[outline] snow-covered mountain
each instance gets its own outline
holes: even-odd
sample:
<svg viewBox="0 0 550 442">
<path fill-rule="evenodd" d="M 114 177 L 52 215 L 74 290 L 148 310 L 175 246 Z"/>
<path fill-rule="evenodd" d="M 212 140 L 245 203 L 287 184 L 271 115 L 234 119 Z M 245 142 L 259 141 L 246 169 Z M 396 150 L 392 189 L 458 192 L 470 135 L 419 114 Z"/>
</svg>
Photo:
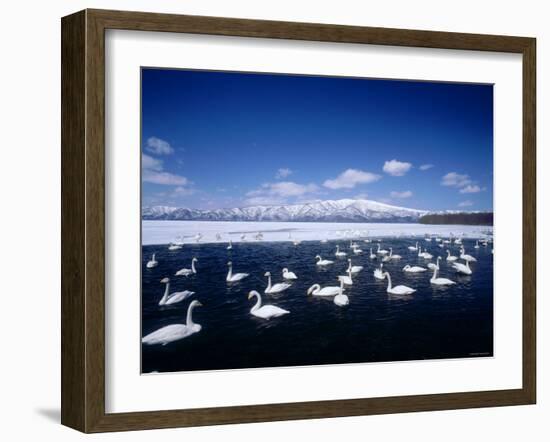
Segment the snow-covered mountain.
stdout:
<svg viewBox="0 0 550 442">
<path fill-rule="evenodd" d="M 216 209 L 212 210 L 183 208 L 164 206 L 143 207 L 142 212 L 142 220 L 186 220 L 209 221 L 282 221 L 287 222 L 292 221 L 309 222 L 415 222 L 429 211 L 399 207 L 363 199 L 342 199 L 340 200 L 331 200 L 317 201 L 300 204 L 280 205 L 261 205 L 238 208 Z"/>
</svg>

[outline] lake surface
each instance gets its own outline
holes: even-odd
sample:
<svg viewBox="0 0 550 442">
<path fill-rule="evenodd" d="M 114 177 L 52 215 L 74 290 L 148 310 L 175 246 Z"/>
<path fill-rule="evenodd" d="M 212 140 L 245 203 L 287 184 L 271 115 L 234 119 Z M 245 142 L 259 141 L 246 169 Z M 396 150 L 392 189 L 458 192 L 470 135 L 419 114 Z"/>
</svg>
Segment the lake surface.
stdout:
<svg viewBox="0 0 550 442">
<path fill-rule="evenodd" d="M 413 237 L 381 240 L 382 247 L 402 256 L 402 260 L 383 264 L 391 275 L 393 285 L 404 284 L 418 291 L 409 297 L 396 297 L 386 292 L 387 281 L 374 279 L 373 272 L 381 260 L 369 260 L 369 247 L 376 246 L 356 239 L 365 253 L 354 256 L 349 247 L 349 241 L 306 241 L 296 246 L 289 242 L 247 242 L 235 244 L 230 252 L 226 248 L 227 244 L 185 244 L 181 250 L 169 251 L 167 245 L 143 245 L 142 270 L 142 332 L 143 336 L 166 325 L 185 322 L 188 304 L 195 298 L 204 306 L 195 308 L 192 319 L 203 327 L 201 331 L 185 339 L 165 345 L 142 345 L 142 373 L 290 366 L 493 356 L 493 257 L 490 246 L 474 249 L 475 240 L 465 238 L 466 253 L 475 256 L 478 262 L 472 264 L 473 274 L 459 276 L 445 260 L 441 261 L 440 277 L 453 279 L 458 284 L 448 287 L 438 287 L 430 284 L 431 271 L 415 274 L 401 271 L 405 264 L 426 266 L 429 261 L 406 249 L 420 239 Z M 364 270 L 354 276 L 354 285 L 345 288 L 351 304 L 344 307 L 337 307 L 330 298 L 307 296 L 305 291 L 313 284 L 337 286 L 337 275 L 344 275 L 348 264 L 347 258 L 335 258 L 336 244 L 352 258 L 353 264 L 364 266 Z M 249 313 L 256 300 L 247 300 L 250 289 L 262 293 L 263 304 L 274 304 L 291 312 L 287 315 L 269 320 L 258 319 Z M 263 276 L 266 271 L 272 272 L 273 283 L 282 282 L 282 270 L 286 266 L 300 278 L 287 290 L 279 294 L 263 294 L 268 279 Z M 172 306 L 159 307 L 158 303 L 164 292 L 164 286 L 159 280 L 168 276 L 171 280 L 171 291 L 191 290 L 197 293 L 192 297 Z M 233 272 L 251 273 L 249 277 L 237 283 L 226 283 L 228 260 L 233 261 Z M 197 274 L 187 277 L 173 276 L 178 269 L 190 268 L 192 256 L 198 258 Z M 420 241 L 434 257 L 447 255 L 436 243 Z M 316 254 L 336 262 L 328 267 L 315 266 Z M 155 252 L 160 265 L 148 270 L 145 264 Z M 455 257 L 460 254 L 458 245 L 449 247 Z"/>
</svg>

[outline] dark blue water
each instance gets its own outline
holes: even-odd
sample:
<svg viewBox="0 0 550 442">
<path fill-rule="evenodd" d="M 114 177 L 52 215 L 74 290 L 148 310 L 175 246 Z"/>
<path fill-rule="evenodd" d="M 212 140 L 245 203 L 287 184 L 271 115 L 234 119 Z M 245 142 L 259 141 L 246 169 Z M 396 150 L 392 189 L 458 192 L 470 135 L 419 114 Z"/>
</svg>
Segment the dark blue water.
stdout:
<svg viewBox="0 0 550 442">
<path fill-rule="evenodd" d="M 337 259 L 334 255 L 336 244 L 349 254 L 349 241 L 331 241 L 322 245 L 319 241 L 304 242 L 297 246 L 290 243 L 252 243 L 234 244 L 232 251 L 226 251 L 226 244 L 190 244 L 177 251 L 168 251 L 167 246 L 143 246 L 142 278 L 142 330 L 143 336 L 165 325 L 184 322 L 188 305 L 195 298 L 204 305 L 194 310 L 193 321 L 202 325 L 202 331 L 185 339 L 162 346 L 142 346 L 142 372 L 160 372 L 351 363 L 493 356 L 493 257 L 491 247 L 474 249 L 475 241 L 464 240 L 467 252 L 479 260 L 472 264 L 473 276 L 458 276 L 443 258 L 439 276 L 453 279 L 458 284 L 448 287 L 437 287 L 430 284 L 431 271 L 418 274 L 404 273 L 401 268 L 406 264 L 427 266 L 427 261 L 406 249 L 419 239 L 398 239 L 382 240 L 382 247 L 404 256 L 399 262 L 383 264 L 391 274 L 393 285 L 405 284 L 418 290 L 410 297 L 395 297 L 386 293 L 387 281 L 374 279 L 373 272 L 379 261 L 369 261 L 368 244 L 359 242 L 365 254 L 352 257 L 354 265 L 362 265 L 366 268 L 354 277 L 354 285 L 345 289 L 351 303 L 346 307 L 336 307 L 331 298 L 325 299 L 306 295 L 307 288 L 313 284 L 337 286 L 337 276 L 345 274 L 348 259 Z M 249 312 L 255 301 L 246 299 L 250 289 L 261 293 L 264 304 L 273 304 L 290 311 L 288 315 L 267 321 L 251 316 Z M 262 294 L 268 282 L 263 276 L 266 271 L 271 271 L 274 283 L 283 281 L 281 271 L 286 266 L 300 278 L 284 293 L 273 295 Z M 159 307 L 158 303 L 165 289 L 160 280 L 167 275 L 171 280 L 170 291 L 193 290 L 196 295 L 174 306 Z M 233 261 L 233 271 L 251 273 L 243 282 L 229 284 L 225 281 L 228 259 Z M 189 268 L 192 256 L 198 257 L 197 274 L 189 277 L 175 277 L 174 273 L 182 267 Z M 447 256 L 436 242 L 422 242 L 434 256 Z M 318 254 L 336 263 L 326 268 L 316 267 L 314 257 Z M 155 252 L 160 265 L 153 269 L 146 269 L 145 264 Z M 451 246 L 452 255 L 459 255 L 458 246 Z"/>
</svg>

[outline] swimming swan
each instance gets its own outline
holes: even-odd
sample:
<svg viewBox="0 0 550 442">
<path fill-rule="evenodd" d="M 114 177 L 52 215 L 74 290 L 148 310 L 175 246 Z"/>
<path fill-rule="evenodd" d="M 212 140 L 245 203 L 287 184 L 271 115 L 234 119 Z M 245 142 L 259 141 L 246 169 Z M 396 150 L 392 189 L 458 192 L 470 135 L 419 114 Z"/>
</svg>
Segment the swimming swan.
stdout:
<svg viewBox="0 0 550 442">
<path fill-rule="evenodd" d="M 346 270 L 347 274 L 348 275 L 344 275 L 338 276 L 338 279 L 347 285 L 353 285 L 352 274 L 348 267 L 348 270 Z"/>
<path fill-rule="evenodd" d="M 375 269 L 373 273 L 374 277 L 381 280 L 384 279 L 383 264 L 381 263 L 379 268 Z"/>
<path fill-rule="evenodd" d="M 427 269 L 419 266 L 411 266 L 407 264 L 403 269 L 403 271 L 411 273 L 416 273 L 423 272 L 427 271 Z"/>
<path fill-rule="evenodd" d="M 170 305 L 180 302 L 194 294 L 194 292 L 186 290 L 180 292 L 176 292 L 169 294 L 170 282 L 170 278 L 164 278 L 159 282 L 166 284 L 164 295 L 161 299 L 158 304 L 159 306 Z"/>
<path fill-rule="evenodd" d="M 431 270 L 437 269 L 438 270 L 440 269 L 439 264 L 439 260 L 440 262 L 441 258 L 442 257 L 438 256 L 436 262 L 436 264 L 430 263 L 428 263 L 427 267 Z"/>
<path fill-rule="evenodd" d="M 372 252 L 372 248 L 370 248 L 370 254 L 369 258 L 372 260 L 377 259 L 377 255 Z"/>
<path fill-rule="evenodd" d="M 346 253 L 339 250 L 339 245 L 337 245 L 336 248 L 335 256 L 338 257 L 345 257 L 347 254 Z"/>
<path fill-rule="evenodd" d="M 449 279 L 445 278 L 438 278 L 437 276 L 438 270 L 439 269 L 435 268 L 434 273 L 431 279 L 430 278 L 430 283 L 436 285 L 443 285 L 441 286 L 447 285 L 451 285 L 456 284 L 455 282 Z"/>
<path fill-rule="evenodd" d="M 227 250 L 232 250 L 233 246 L 232 245 L 232 241 L 230 238 L 229 243 L 227 247 Z"/>
<path fill-rule="evenodd" d="M 323 288 L 318 284 L 314 284 L 307 290 L 307 294 L 309 295 L 325 297 L 328 296 L 334 296 L 340 293 L 340 287 L 332 286 L 327 286 Z"/>
<path fill-rule="evenodd" d="M 416 241 L 415 246 L 408 246 L 408 250 L 413 251 L 418 251 L 418 241 L 417 243 Z"/>
<path fill-rule="evenodd" d="M 349 263 L 347 271 L 353 273 L 357 273 L 363 270 L 364 267 L 362 266 L 353 266 L 352 264 L 352 260 L 350 259 L 348 259 L 348 263 Z"/>
<path fill-rule="evenodd" d="M 273 285 L 271 283 L 271 274 L 270 272 L 266 272 L 263 276 L 268 277 L 268 285 L 264 291 L 266 293 L 279 293 L 284 291 L 289 288 L 291 284 L 285 282 L 283 283 L 277 283 Z"/>
<path fill-rule="evenodd" d="M 196 274 L 195 263 L 199 260 L 195 257 L 193 257 L 191 263 L 191 269 L 185 268 L 183 268 L 176 272 L 175 276 L 188 276 L 192 274 Z"/>
<path fill-rule="evenodd" d="M 332 264 L 333 264 L 334 261 L 327 260 L 323 260 L 320 255 L 318 255 L 314 258 L 318 261 L 315 263 L 319 266 L 326 266 Z"/>
<path fill-rule="evenodd" d="M 475 262 L 477 262 L 477 259 L 471 255 L 465 254 L 465 249 L 462 245 L 461 250 L 460 258 L 466 261 Z"/>
<path fill-rule="evenodd" d="M 157 266 L 158 266 L 158 261 L 156 260 L 156 256 L 157 255 L 153 254 L 151 260 L 147 262 L 146 267 L 147 268 L 153 268 Z"/>
<path fill-rule="evenodd" d="M 469 261 L 465 261 L 466 264 L 458 263 L 453 263 L 452 266 L 456 271 L 457 273 L 461 273 L 466 275 L 470 275 L 472 274 L 472 270 L 469 266 Z"/>
<path fill-rule="evenodd" d="M 229 270 L 226 279 L 227 282 L 236 282 L 241 280 L 249 276 L 249 274 L 247 273 L 239 273 L 233 274 L 232 271 L 232 263 L 230 260 L 227 264 L 229 268 Z"/>
<path fill-rule="evenodd" d="M 349 305 L 349 299 L 347 295 L 343 294 L 344 287 L 343 289 L 343 287 L 344 283 L 342 279 L 340 279 L 340 284 L 339 293 L 334 297 L 333 301 L 335 305 L 340 306 L 344 306 Z"/>
<path fill-rule="evenodd" d="M 389 253 L 389 251 L 384 249 L 381 249 L 380 247 L 380 243 L 378 243 L 378 247 L 377 252 L 378 254 L 385 255 Z"/>
<path fill-rule="evenodd" d="M 195 307 L 203 305 L 199 301 L 195 300 L 190 303 L 187 312 L 186 324 L 173 324 L 165 326 L 149 334 L 142 338 L 142 343 L 150 345 L 158 344 L 165 345 L 169 343 L 186 338 L 193 334 L 197 333 L 202 329 L 201 325 L 194 323 L 192 319 L 192 312 Z"/>
<path fill-rule="evenodd" d="M 393 287 L 392 286 L 391 277 L 389 273 L 384 271 L 384 275 L 388 280 L 387 292 L 391 294 L 400 295 L 406 295 L 414 293 L 416 290 L 409 287 L 408 286 L 400 285 Z"/>
<path fill-rule="evenodd" d="M 451 255 L 449 250 L 447 250 L 447 256 L 446 260 L 452 262 L 457 260 L 458 258 L 455 256 Z"/>
<path fill-rule="evenodd" d="M 248 299 L 252 299 L 253 297 L 257 297 L 257 301 L 255 305 L 251 308 L 250 313 L 254 316 L 264 319 L 268 319 L 281 316 L 290 313 L 289 311 L 283 309 L 273 305 L 266 305 L 262 306 L 261 294 L 254 290 L 249 292 Z"/>
<path fill-rule="evenodd" d="M 283 278 L 289 280 L 296 280 L 298 279 L 295 273 L 294 272 L 290 272 L 287 268 L 284 268 L 282 271 Z"/>
</svg>

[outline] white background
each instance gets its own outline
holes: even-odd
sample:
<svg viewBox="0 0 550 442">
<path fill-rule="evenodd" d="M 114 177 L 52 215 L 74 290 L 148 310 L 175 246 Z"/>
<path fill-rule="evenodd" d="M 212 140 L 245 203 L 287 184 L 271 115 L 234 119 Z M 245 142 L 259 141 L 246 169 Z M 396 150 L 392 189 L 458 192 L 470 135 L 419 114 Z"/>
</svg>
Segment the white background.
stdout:
<svg viewBox="0 0 550 442">
<path fill-rule="evenodd" d="M 18 2 L 4 5 L 1 32 L 3 61 L 0 73 L 0 108 L 2 112 L 2 160 L 0 164 L 0 180 L 3 236 L 0 269 L 2 356 L 0 383 L 2 423 L 0 434 L 6 440 L 41 437 L 56 440 L 76 440 L 84 437 L 59 425 L 59 383 L 60 229 L 60 147 L 60 40 L 59 17 L 85 7 L 121 9 L 378 26 L 536 36 L 538 40 L 538 63 L 539 227 L 548 223 L 548 197 L 544 203 L 542 188 L 549 189 L 550 179 L 542 173 L 550 155 L 541 148 L 548 144 L 550 131 L 542 125 L 550 119 L 548 78 L 550 65 L 550 30 L 547 26 L 548 11 L 543 10 L 544 2 L 528 1 L 519 3 L 466 1 L 447 3 L 423 1 L 373 3 L 344 1 L 329 3 L 298 1 L 258 2 L 234 0 L 230 2 L 201 0 L 193 1 L 89 1 Z M 549 370 L 549 323 L 542 320 L 549 303 L 543 295 L 550 287 L 542 272 L 548 265 L 549 233 L 539 229 L 539 381 L 539 402 L 538 406 L 455 411 L 217 427 L 93 436 L 95 439 L 142 440 L 218 439 L 275 441 L 287 437 L 314 437 L 318 440 L 332 440 L 336 437 L 345 437 L 349 440 L 390 439 L 453 441 L 484 438 L 514 440 L 528 437 L 531 441 L 547 439 L 550 392 L 545 375 Z"/>
<path fill-rule="evenodd" d="M 522 257 L 517 254 L 510 256 L 509 250 L 521 250 L 522 213 L 521 178 L 521 124 L 522 72 L 521 57 L 517 55 L 458 51 L 350 45 L 212 36 L 199 36 L 121 31 L 108 31 L 106 46 L 106 177 L 107 181 L 106 240 L 106 316 L 107 320 L 106 397 L 106 412 L 121 412 L 289 402 L 521 388 L 521 273 Z M 495 254 L 495 326 L 494 357 L 488 358 L 372 364 L 355 364 L 277 369 L 192 372 L 143 376 L 136 370 L 140 362 L 140 219 L 140 150 L 128 148 L 140 144 L 140 66 L 293 73 L 417 79 L 440 81 L 458 81 L 494 84 L 495 122 L 494 130 L 495 150 L 494 178 L 497 238 L 506 238 L 505 247 L 497 246 Z M 509 268 L 518 268 L 514 278 L 509 278 Z"/>
</svg>

